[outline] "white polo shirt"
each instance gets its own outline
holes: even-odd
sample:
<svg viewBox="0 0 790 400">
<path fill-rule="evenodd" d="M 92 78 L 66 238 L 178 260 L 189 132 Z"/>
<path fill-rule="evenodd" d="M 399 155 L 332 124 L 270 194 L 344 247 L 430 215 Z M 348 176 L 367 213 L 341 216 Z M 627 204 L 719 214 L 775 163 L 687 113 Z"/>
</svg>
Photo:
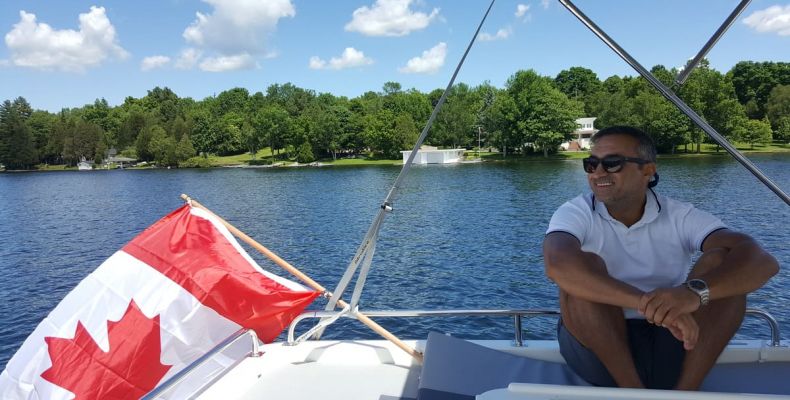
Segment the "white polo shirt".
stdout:
<svg viewBox="0 0 790 400">
<path fill-rule="evenodd" d="M 646 195 L 647 200 L 642 218 L 630 227 L 611 217 L 603 203 L 595 199 L 592 193 L 581 195 L 563 204 L 553 214 L 546 233 L 561 231 L 571 234 L 579 240 L 582 251 L 596 253 L 604 260 L 609 275 L 646 292 L 659 288 L 675 287 L 686 281 L 691 266 L 692 256 L 701 249 L 702 244 L 709 234 L 726 226 L 716 217 L 689 204 L 668 198 L 648 189 Z M 634 309 L 624 309 L 627 318 L 644 318 Z"/>
</svg>

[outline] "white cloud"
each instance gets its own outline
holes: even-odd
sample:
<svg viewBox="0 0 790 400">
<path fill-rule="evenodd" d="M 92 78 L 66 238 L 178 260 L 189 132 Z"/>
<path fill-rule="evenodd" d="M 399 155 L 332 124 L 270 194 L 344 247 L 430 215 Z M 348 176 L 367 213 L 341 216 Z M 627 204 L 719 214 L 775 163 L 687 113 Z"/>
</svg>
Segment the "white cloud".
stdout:
<svg viewBox="0 0 790 400">
<path fill-rule="evenodd" d="M 221 72 L 255 68 L 258 66 L 254 59 L 250 54 L 243 53 L 237 55 L 213 57 L 207 57 L 200 63 L 199 68 L 204 71 L 211 72 Z"/>
<path fill-rule="evenodd" d="M 365 56 L 363 52 L 350 47 L 346 47 L 339 59 L 338 57 L 333 57 L 327 62 L 316 56 L 310 57 L 309 66 L 312 69 L 325 69 L 325 68 L 338 70 L 348 68 L 359 67 L 372 64 L 373 60 Z"/>
<path fill-rule="evenodd" d="M 5 42 L 11 53 L 11 60 L 14 65 L 48 70 L 55 69 L 80 72 L 88 68 L 97 66 L 109 58 L 125 59 L 129 54 L 119 45 L 114 27 L 107 17 L 104 8 L 92 6 L 88 13 L 79 14 L 79 30 L 66 29 L 60 30 L 53 29 L 49 24 L 37 22 L 35 14 L 20 11 L 20 20 L 5 36 Z"/>
<path fill-rule="evenodd" d="M 195 21 L 182 33 L 188 44 L 206 49 L 213 50 L 225 55 L 242 53 L 261 54 L 265 52 L 264 40 L 269 32 L 273 31 L 281 18 L 295 16 L 295 9 L 290 0 L 253 1 L 249 0 L 202 0 L 215 8 L 209 15 L 197 12 Z"/>
<path fill-rule="evenodd" d="M 763 10 L 756 11 L 743 20 L 745 24 L 759 32 L 774 32 L 781 36 L 786 36 L 790 35 L 790 5 L 783 6 L 775 5 Z"/>
<path fill-rule="evenodd" d="M 372 7 L 364 6 L 357 9 L 353 12 L 352 21 L 345 25 L 345 31 L 356 31 L 368 36 L 404 36 L 413 31 L 426 28 L 438 15 L 439 9 L 435 8 L 428 14 L 414 11 L 410 9 L 411 0 L 377 0 Z"/>
<path fill-rule="evenodd" d="M 399 72 L 406 73 L 433 73 L 439 70 L 444 64 L 447 51 L 447 44 L 441 41 L 439 44 L 428 50 L 422 52 L 421 56 L 412 58 L 407 62 L 406 66 L 398 69 Z"/>
<path fill-rule="evenodd" d="M 179 69 L 190 69 L 194 67 L 197 63 L 198 59 L 202 56 L 202 52 L 194 48 L 188 48 L 183 50 L 182 50 L 178 58 L 175 63 L 175 67 Z"/>
<path fill-rule="evenodd" d="M 550 5 L 550 0 L 541 0 L 541 5 L 543 8 L 544 9 L 548 9 Z"/>
<path fill-rule="evenodd" d="M 481 41 L 486 41 L 503 40 L 508 38 L 513 31 L 509 28 L 501 28 L 493 35 L 486 32 L 481 33 L 477 38 Z"/>
<path fill-rule="evenodd" d="M 148 71 L 156 68 L 160 68 L 165 66 L 171 61 L 170 57 L 158 55 L 156 56 L 145 57 L 141 63 L 141 71 Z"/>
<path fill-rule="evenodd" d="M 516 8 L 515 16 L 518 18 L 522 18 L 529 10 L 530 6 L 528 5 L 522 4 L 518 4 Z"/>
</svg>

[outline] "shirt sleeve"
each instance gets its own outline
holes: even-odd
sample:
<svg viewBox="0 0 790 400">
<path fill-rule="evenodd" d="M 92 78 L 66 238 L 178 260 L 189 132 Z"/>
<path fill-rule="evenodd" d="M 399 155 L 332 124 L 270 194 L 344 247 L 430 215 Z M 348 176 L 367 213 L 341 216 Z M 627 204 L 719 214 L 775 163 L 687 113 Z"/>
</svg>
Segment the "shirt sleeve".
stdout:
<svg viewBox="0 0 790 400">
<path fill-rule="evenodd" d="M 691 206 L 684 218 L 682 218 L 680 226 L 681 228 L 681 233 L 686 240 L 686 244 L 690 252 L 702 251 L 702 245 L 705 239 L 713 232 L 727 227 L 719 218 L 707 212 Z"/>
<path fill-rule="evenodd" d="M 590 225 L 590 210 L 584 210 L 576 201 L 569 201 L 560 206 L 554 213 L 550 221 L 546 234 L 554 232 L 564 232 L 572 235 L 578 239 L 580 243 L 584 243 L 585 238 Z"/>
</svg>

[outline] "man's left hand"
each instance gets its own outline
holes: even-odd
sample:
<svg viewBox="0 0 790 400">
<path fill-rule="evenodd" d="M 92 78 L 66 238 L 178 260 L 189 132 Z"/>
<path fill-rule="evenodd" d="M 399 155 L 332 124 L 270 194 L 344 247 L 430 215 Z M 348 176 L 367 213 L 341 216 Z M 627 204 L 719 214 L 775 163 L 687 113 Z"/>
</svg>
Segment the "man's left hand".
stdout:
<svg viewBox="0 0 790 400">
<path fill-rule="evenodd" d="M 689 314 L 697 310 L 700 306 L 700 299 L 698 295 L 694 293 L 684 286 L 659 289 L 643 294 L 640 300 L 638 310 L 646 317 L 647 321 L 660 326 L 668 326 L 673 325 L 678 317 L 683 314 Z"/>
</svg>

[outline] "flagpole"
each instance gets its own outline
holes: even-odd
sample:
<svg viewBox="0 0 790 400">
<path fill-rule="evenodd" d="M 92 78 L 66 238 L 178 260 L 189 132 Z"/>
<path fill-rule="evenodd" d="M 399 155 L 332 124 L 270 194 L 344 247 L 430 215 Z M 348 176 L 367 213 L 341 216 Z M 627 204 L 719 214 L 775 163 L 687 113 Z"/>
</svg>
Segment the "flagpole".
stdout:
<svg viewBox="0 0 790 400">
<path fill-rule="evenodd" d="M 328 291 L 321 285 L 292 265 L 210 210 L 206 207 L 186 194 L 182 194 L 180 197 L 193 207 L 199 208 L 207 212 L 219 221 L 234 235 L 264 255 L 298 279 L 302 281 L 312 288 L 328 297 L 332 298 L 332 293 Z M 364 314 L 356 310 L 351 310 L 357 319 L 410 355 L 417 361 L 422 363 L 423 359 L 423 354 L 409 346 L 397 337 Z M 338 299 L 337 304 L 344 308 L 349 305 L 343 299 Z"/>
</svg>

